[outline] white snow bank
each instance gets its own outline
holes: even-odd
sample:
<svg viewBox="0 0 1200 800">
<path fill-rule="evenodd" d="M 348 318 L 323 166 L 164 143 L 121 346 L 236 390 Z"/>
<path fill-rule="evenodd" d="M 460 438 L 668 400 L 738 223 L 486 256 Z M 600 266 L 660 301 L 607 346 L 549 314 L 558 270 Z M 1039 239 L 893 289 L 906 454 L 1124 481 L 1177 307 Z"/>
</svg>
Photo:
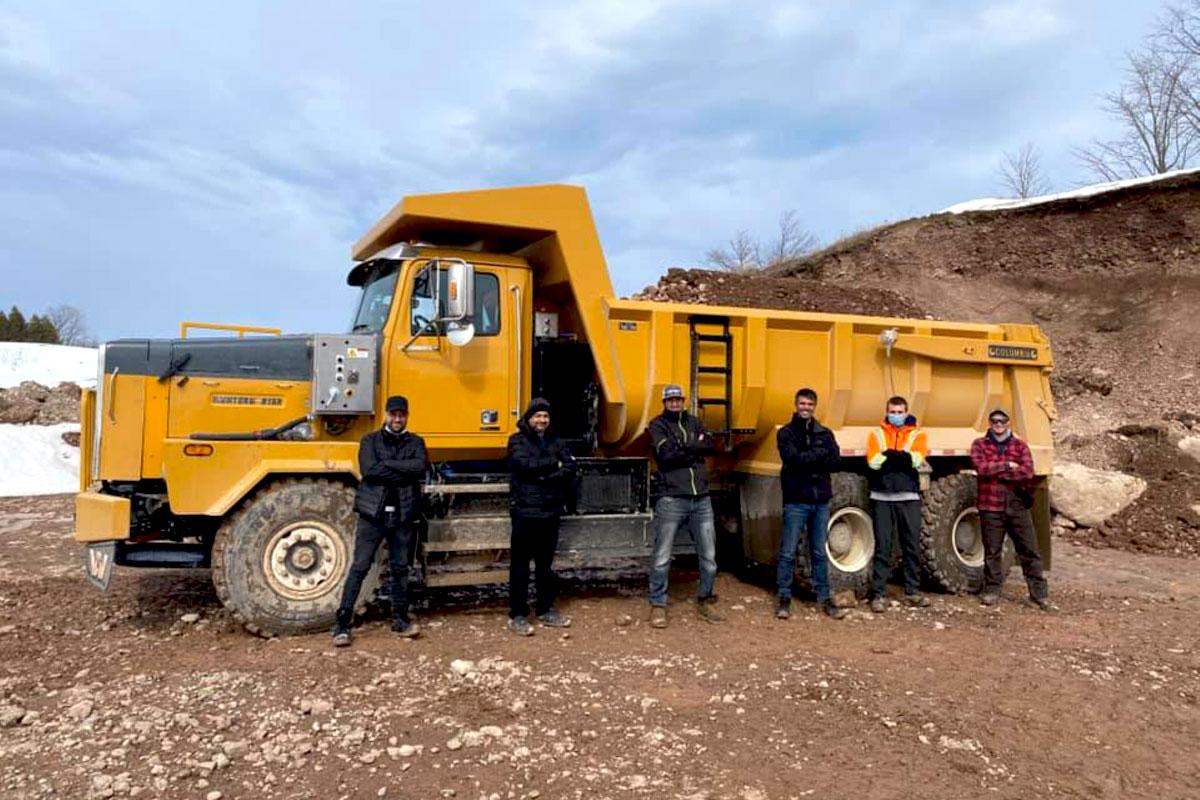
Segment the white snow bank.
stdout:
<svg viewBox="0 0 1200 800">
<path fill-rule="evenodd" d="M 33 381 L 52 388 L 63 382 L 73 382 L 83 386 L 95 386 L 97 373 L 97 349 L 93 348 L 19 342 L 0 342 L 0 388 L 8 388 L 19 385 L 22 381 Z"/>
<path fill-rule="evenodd" d="M 1064 199 L 1088 197 L 1123 188 L 1152 183 L 1200 171 L 1200 169 L 1185 169 L 1157 175 L 1091 185 L 1064 192 L 1022 199 L 983 198 L 962 202 L 943 209 L 940 213 L 951 213 L 955 214 L 973 211 L 991 211 L 1021 208 Z"/>
<path fill-rule="evenodd" d="M 79 425 L 73 422 L 47 426 L 0 424 L 0 496 L 17 496 L 72 493 L 79 491 L 80 448 L 69 446 L 62 438 L 63 432 L 79 430 Z"/>
</svg>

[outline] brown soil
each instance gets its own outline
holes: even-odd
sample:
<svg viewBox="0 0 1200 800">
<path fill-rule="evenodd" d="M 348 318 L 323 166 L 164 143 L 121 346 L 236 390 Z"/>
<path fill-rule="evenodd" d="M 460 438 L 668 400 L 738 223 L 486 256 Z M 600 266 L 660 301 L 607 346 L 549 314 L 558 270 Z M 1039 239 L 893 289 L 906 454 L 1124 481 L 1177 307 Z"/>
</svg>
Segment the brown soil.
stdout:
<svg viewBox="0 0 1200 800">
<path fill-rule="evenodd" d="M 1200 463 L 1180 450 L 1168 424 L 1154 425 L 1129 424 L 1101 437 L 1079 437 L 1060 444 L 1059 455 L 1081 463 L 1104 464 L 1147 480 L 1147 489 L 1138 501 L 1096 529 L 1065 531 L 1066 537 L 1081 544 L 1192 557 L 1200 556 L 1200 490 Z"/>
<path fill-rule="evenodd" d="M 951 798 L 1179 798 L 1200 796 L 1194 745 L 1200 734 L 1200 642 L 1195 621 L 1200 605 L 1200 563 L 1058 545 L 1051 586 L 1063 611 L 1050 617 L 1018 602 L 1024 588 L 1014 579 L 998 612 L 984 609 L 969 598 L 937 597 L 930 610 L 894 610 L 878 618 L 860 609 L 842 622 L 827 621 L 806 604 L 785 624 L 772 619 L 768 590 L 723 575 L 719 582 L 725 625 L 703 624 L 684 602 L 695 578 L 677 571 L 670 629 L 647 628 L 641 582 L 568 586 L 561 606 L 576 619 L 567 636 L 543 628 L 529 640 L 508 635 L 500 599 L 482 595 L 421 614 L 425 634 L 413 643 L 394 639 L 379 619 L 367 621 L 349 650 L 333 650 L 325 635 L 265 641 L 241 632 L 215 598 L 206 572 L 117 571 L 107 594 L 89 588 L 80 577 L 81 549 L 70 541 L 70 497 L 0 499 L 0 725 L 0 794 L 7 798 L 63 797 L 296 798 L 690 798 L 758 800 L 810 797 L 900 797 Z"/>
<path fill-rule="evenodd" d="M 647 300 L 721 305 L 833 313 L 864 314 L 905 317 L 923 316 L 924 312 L 910 300 L 887 290 L 859 290 L 840 285 L 802 278 L 773 278 L 758 274 L 740 274 L 697 269 L 671 269 L 655 286 L 647 287 L 633 298 Z"/>
<path fill-rule="evenodd" d="M 686 302 L 804 308 L 1002 322 L 1036 322 L 1051 339 L 1056 364 L 1052 380 L 1060 415 L 1055 428 L 1060 458 L 1080 455 L 1092 467 L 1128 470 L 1150 482 L 1147 493 L 1100 535 L 1081 532 L 1072 535 L 1098 545 L 1188 555 L 1200 554 L 1200 530 L 1191 521 L 1191 506 L 1200 501 L 1196 465 L 1181 462 L 1173 441 L 1196 425 L 1200 408 L 1200 175 L 1191 175 L 1096 196 L 1007 211 L 936 215 L 889 225 L 848 238 L 805 259 L 775 269 L 766 274 L 714 280 L 711 273 L 687 273 L 703 277 L 703 292 L 675 269 L 643 295 Z M 1168 438 L 1113 448 L 1105 444 L 1113 431 L 1127 424 L 1160 425 L 1171 421 Z M 788 280 L 795 296 L 815 298 L 809 306 L 774 302 L 774 297 L 789 297 Z M 844 292 L 852 298 L 843 305 L 823 299 Z"/>
</svg>

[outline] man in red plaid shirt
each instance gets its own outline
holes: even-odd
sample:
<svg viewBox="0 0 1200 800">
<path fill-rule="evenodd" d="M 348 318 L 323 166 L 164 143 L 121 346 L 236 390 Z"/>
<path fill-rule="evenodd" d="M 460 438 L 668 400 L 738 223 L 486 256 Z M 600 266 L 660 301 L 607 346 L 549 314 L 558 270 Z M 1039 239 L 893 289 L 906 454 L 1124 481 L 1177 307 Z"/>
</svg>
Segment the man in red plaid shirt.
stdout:
<svg viewBox="0 0 1200 800">
<path fill-rule="evenodd" d="M 1044 576 L 1041 556 L 1038 550 L 1029 508 L 1031 497 L 1026 486 L 1033 476 L 1032 458 L 1028 445 L 1011 432 L 1008 413 L 1001 409 L 994 409 L 989 415 L 989 429 L 986 435 L 974 441 L 971 448 L 971 460 L 977 475 L 979 512 L 985 552 L 984 583 L 981 595 L 982 604 L 989 607 L 998 603 L 1003 579 L 1001 569 L 1003 542 L 1006 534 L 1012 539 L 1028 588 L 1031 601 L 1043 611 L 1056 610 L 1048 598 L 1048 587 Z"/>
</svg>

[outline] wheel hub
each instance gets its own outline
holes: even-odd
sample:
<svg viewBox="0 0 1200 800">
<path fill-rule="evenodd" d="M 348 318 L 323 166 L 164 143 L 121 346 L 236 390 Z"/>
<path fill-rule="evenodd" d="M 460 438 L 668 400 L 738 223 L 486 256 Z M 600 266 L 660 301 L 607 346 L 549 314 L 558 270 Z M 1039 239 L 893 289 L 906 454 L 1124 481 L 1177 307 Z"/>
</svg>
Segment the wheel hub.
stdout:
<svg viewBox="0 0 1200 800">
<path fill-rule="evenodd" d="M 869 564 L 874 554 L 874 539 L 872 523 L 868 514 L 861 509 L 854 507 L 845 507 L 835 512 L 830 519 L 826 549 L 829 560 L 839 571 L 849 573 L 857 572 Z"/>
<path fill-rule="evenodd" d="M 323 522 L 305 521 L 288 525 L 271 537 L 264 552 L 264 572 L 273 591 L 290 600 L 310 600 L 323 595 L 336 588 L 348 564 L 348 559 L 341 537 Z"/>
<path fill-rule="evenodd" d="M 961 512 L 956 518 L 952 528 L 951 535 L 955 557 L 965 566 L 976 568 L 981 568 L 984 564 L 984 549 L 979 517 L 977 508 L 971 507 Z"/>
</svg>

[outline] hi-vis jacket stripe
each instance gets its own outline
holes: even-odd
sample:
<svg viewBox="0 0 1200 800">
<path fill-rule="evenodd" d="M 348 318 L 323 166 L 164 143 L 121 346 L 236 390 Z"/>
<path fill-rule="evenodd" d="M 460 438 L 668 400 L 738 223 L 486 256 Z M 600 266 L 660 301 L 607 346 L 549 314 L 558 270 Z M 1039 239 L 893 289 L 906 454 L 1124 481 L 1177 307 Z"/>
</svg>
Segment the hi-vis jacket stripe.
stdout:
<svg viewBox="0 0 1200 800">
<path fill-rule="evenodd" d="M 873 469 L 880 469 L 885 460 L 884 451 L 889 450 L 901 450 L 911 454 L 914 468 L 919 468 L 928 457 L 928 447 L 926 433 L 915 426 L 908 425 L 898 428 L 886 423 L 873 430 L 867 439 L 866 455 L 869 467 Z"/>
</svg>

